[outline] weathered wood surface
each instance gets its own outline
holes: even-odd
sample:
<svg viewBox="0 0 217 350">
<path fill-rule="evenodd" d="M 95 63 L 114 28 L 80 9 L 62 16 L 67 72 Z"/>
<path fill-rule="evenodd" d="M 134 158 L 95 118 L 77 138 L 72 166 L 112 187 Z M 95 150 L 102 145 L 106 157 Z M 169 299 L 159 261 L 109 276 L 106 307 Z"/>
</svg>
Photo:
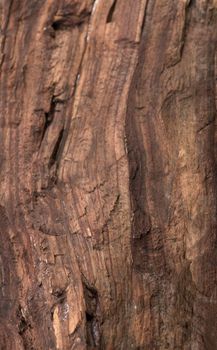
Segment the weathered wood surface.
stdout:
<svg viewBox="0 0 217 350">
<path fill-rule="evenodd" d="M 216 103 L 216 74 L 217 0 L 43 0 L 2 0 L 1 4 L 0 155 L 0 348 L 5 350 L 32 349 L 38 350 L 97 349 L 151 349 L 213 350 L 217 348 L 217 314 L 216 175 Z"/>
</svg>

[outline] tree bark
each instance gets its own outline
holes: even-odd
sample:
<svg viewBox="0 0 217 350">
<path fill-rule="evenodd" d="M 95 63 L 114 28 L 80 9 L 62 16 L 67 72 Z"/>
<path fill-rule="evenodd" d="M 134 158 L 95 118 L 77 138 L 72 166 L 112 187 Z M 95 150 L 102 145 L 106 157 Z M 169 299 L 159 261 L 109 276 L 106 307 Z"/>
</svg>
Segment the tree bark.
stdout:
<svg viewBox="0 0 217 350">
<path fill-rule="evenodd" d="M 2 0 L 1 4 L 0 109 L 0 197 L 0 349 L 17 350 L 148 349 L 213 350 L 217 348 L 217 274 L 216 209 L 217 205 L 216 142 L 216 58 L 217 0 Z"/>
</svg>

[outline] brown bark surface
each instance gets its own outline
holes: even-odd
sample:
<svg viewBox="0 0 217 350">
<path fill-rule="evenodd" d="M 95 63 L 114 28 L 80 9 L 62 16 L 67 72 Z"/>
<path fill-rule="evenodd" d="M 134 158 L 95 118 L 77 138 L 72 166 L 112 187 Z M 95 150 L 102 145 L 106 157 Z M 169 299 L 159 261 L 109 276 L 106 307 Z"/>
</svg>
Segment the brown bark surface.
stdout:
<svg viewBox="0 0 217 350">
<path fill-rule="evenodd" d="M 216 213 L 217 202 L 216 145 L 216 75 L 217 0 L 0 0 L 1 25 L 0 88 L 0 343 L 1 350 L 21 350 L 146 349 L 217 350 L 217 274 Z"/>
</svg>

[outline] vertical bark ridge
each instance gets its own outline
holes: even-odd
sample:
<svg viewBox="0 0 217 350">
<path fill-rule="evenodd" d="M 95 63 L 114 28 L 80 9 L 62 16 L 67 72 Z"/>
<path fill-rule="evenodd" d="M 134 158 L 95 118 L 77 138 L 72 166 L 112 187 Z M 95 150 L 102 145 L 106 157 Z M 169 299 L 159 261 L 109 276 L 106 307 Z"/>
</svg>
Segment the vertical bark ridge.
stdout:
<svg viewBox="0 0 217 350">
<path fill-rule="evenodd" d="M 215 1 L 187 1 L 175 2 L 164 0 L 92 0 L 30 1 L 3 1 L 2 10 L 1 55 L 0 178 L 0 265 L 0 346 L 4 349 L 165 349 L 215 348 L 216 306 L 216 252 L 216 184 L 214 142 L 215 107 L 214 76 L 216 13 Z"/>
<path fill-rule="evenodd" d="M 216 201 L 215 197 L 216 185 L 214 150 L 214 123 L 216 112 L 214 101 L 214 62 L 216 41 L 213 34 L 216 29 L 216 21 L 211 13 L 216 11 L 215 5 L 201 2 L 177 3 L 177 7 L 166 1 L 157 1 L 147 14 L 138 62 L 129 94 L 126 133 L 129 152 L 130 186 L 132 213 L 132 250 L 136 281 L 142 281 L 146 290 L 144 297 L 144 309 L 150 310 L 144 314 L 145 319 L 146 343 L 150 348 L 187 349 L 191 347 L 203 348 L 215 348 L 214 329 L 217 325 L 212 315 L 209 323 L 211 309 L 216 311 L 216 280 L 208 261 L 216 262 L 216 254 L 213 249 L 216 238 Z M 209 264 L 209 274 L 205 273 L 204 268 Z M 135 292 L 135 304 L 140 299 Z M 211 284 L 212 288 L 208 291 L 207 286 Z M 213 275 L 209 284 L 208 280 Z"/>
</svg>

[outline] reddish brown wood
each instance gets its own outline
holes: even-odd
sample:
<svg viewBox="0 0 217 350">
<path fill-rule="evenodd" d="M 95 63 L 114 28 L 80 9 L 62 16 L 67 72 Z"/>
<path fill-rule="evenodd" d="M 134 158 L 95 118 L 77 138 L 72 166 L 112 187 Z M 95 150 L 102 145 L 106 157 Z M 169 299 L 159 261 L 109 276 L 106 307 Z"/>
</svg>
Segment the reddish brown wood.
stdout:
<svg viewBox="0 0 217 350">
<path fill-rule="evenodd" d="M 216 332 L 217 323 L 216 166 L 216 56 L 217 0 L 4 0 L 0 4 L 1 25 L 0 88 L 0 199 L 0 349 L 8 350 L 148 349 L 213 350 L 217 348 Z"/>
</svg>

